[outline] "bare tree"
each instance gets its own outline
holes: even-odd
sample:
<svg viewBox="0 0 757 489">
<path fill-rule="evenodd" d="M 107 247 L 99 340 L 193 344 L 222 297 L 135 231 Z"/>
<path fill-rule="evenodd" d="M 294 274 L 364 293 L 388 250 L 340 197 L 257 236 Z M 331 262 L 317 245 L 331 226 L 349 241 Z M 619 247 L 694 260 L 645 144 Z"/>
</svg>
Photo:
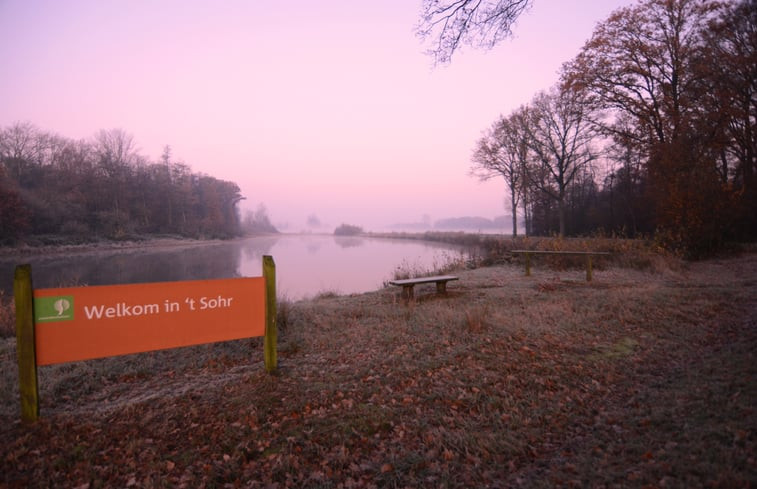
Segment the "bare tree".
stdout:
<svg viewBox="0 0 757 489">
<path fill-rule="evenodd" d="M 99 162 L 107 167 L 116 166 L 128 166 L 134 161 L 138 151 L 135 145 L 133 136 L 122 129 L 112 129 L 107 131 L 103 130 L 99 131 L 95 136 L 94 146 Z"/>
<path fill-rule="evenodd" d="M 423 0 L 421 20 L 416 29 L 418 36 L 425 41 L 431 40 L 428 52 L 433 58 L 436 65 L 450 62 L 455 51 L 463 44 L 490 49 L 503 40 L 512 35 L 512 26 L 522 13 L 531 6 L 533 0 Z"/>
<path fill-rule="evenodd" d="M 566 191 L 574 180 L 597 156 L 591 144 L 596 132 L 587 115 L 587 108 L 577 97 L 575 93 L 554 89 L 550 92 L 540 92 L 532 102 L 523 128 L 529 136 L 524 140 L 535 156 L 537 164 L 529 172 L 529 184 L 534 186 L 556 202 L 558 207 L 559 229 L 560 236 L 564 236 L 566 231 L 565 219 L 566 201 Z"/>
<path fill-rule="evenodd" d="M 525 191 L 523 183 L 525 178 L 525 169 L 528 157 L 527 135 L 521 122 L 526 108 L 522 108 L 507 117 L 501 116 L 477 143 L 472 159 L 474 164 L 470 172 L 482 181 L 500 177 L 504 178 L 510 194 L 510 206 L 512 213 L 512 233 L 513 237 L 517 236 L 517 209 Z"/>
<path fill-rule="evenodd" d="M 6 167 L 10 176 L 19 181 L 27 177 L 26 173 L 32 167 L 39 164 L 43 153 L 42 140 L 43 133 L 35 126 L 29 122 L 17 122 L 0 132 L 0 160 Z"/>
<path fill-rule="evenodd" d="M 130 200 L 132 188 L 129 188 L 128 183 L 132 181 L 134 165 L 137 160 L 138 155 L 132 135 L 121 129 L 100 130 L 94 137 L 93 145 L 96 161 L 96 170 L 102 177 L 102 186 L 98 189 L 102 194 L 102 203 L 109 202 L 106 208 L 99 209 L 100 217 L 103 226 L 109 228 L 112 234 L 117 235 L 125 233 L 127 224 L 130 220 L 126 203 Z"/>
</svg>

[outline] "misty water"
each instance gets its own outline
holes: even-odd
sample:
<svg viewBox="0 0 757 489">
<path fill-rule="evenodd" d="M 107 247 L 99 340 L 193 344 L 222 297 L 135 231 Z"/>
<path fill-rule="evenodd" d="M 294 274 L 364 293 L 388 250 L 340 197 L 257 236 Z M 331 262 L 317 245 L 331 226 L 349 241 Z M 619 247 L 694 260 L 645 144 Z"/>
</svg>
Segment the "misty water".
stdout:
<svg viewBox="0 0 757 489">
<path fill-rule="evenodd" d="M 0 258 L 1 287 L 9 296 L 12 292 L 14 268 L 18 263 L 31 263 L 34 288 L 44 288 L 89 285 L 102 285 L 257 276 L 262 275 L 262 255 L 272 255 L 276 264 L 277 280 L 277 294 L 280 299 L 298 300 L 324 293 L 348 294 L 365 292 L 381 288 L 384 282 L 392 278 L 396 269 L 431 270 L 462 255 L 462 249 L 453 245 L 413 240 L 315 235 L 282 235 L 249 238 L 224 242 L 199 243 L 167 247 L 149 247 L 78 253 L 67 255 L 27 256 L 10 260 Z"/>
</svg>

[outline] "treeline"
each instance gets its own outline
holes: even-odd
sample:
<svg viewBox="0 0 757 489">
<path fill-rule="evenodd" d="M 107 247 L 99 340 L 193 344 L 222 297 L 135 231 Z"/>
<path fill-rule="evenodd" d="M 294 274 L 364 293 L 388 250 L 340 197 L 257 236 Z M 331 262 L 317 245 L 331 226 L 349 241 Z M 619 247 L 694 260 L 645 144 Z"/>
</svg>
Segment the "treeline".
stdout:
<svg viewBox="0 0 757 489">
<path fill-rule="evenodd" d="M 690 256 L 701 256 L 715 251 L 728 240 L 754 240 L 757 236 L 757 54 L 757 1 L 722 2 L 711 0 L 641 0 L 635 5 L 619 9 L 597 27 L 576 58 L 564 64 L 559 85 L 536 95 L 530 103 L 495 121 L 475 146 L 472 172 L 482 179 L 503 177 L 511 194 L 510 207 L 525 217 L 526 233 L 537 235 L 582 235 L 600 232 L 630 237 L 655 236 L 661 243 Z"/>
<path fill-rule="evenodd" d="M 364 233 L 364 231 L 362 227 L 354 225 L 346 224 L 343 223 L 334 230 L 334 236 L 356 236 Z"/>
<path fill-rule="evenodd" d="M 7 243 L 32 235 L 62 235 L 80 239 L 99 237 L 121 239 L 144 234 L 170 234 L 200 238 L 224 238 L 240 235 L 240 221 L 236 206 L 243 197 L 235 183 L 192 172 L 189 166 L 172 158 L 170 148 L 166 147 L 159 161 L 150 161 L 137 151 L 132 136 L 119 129 L 98 132 L 90 141 L 76 141 L 43 131 L 29 123 L 18 123 L 0 129 L 0 240 Z"/>
<path fill-rule="evenodd" d="M 463 216 L 465 217 L 446 218 L 438 220 L 433 225 L 433 229 L 450 230 L 466 229 L 471 230 L 500 230 L 511 226 L 511 219 L 506 216 L 499 216 L 491 219 L 475 216 Z"/>
</svg>

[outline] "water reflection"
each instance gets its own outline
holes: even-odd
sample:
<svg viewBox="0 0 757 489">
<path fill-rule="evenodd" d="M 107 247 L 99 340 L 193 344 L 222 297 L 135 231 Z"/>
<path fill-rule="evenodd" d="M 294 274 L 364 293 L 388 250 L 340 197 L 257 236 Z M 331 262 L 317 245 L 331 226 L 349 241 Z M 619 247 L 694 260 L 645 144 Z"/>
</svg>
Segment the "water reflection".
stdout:
<svg viewBox="0 0 757 489">
<path fill-rule="evenodd" d="M 335 236 L 334 239 L 337 245 L 343 248 L 347 248 L 363 246 L 364 242 L 364 238 L 357 237 L 353 237 Z"/>
<path fill-rule="evenodd" d="M 430 269 L 461 254 L 459 248 L 449 245 L 419 241 L 309 235 L 284 235 L 259 237 L 220 243 L 199 244 L 158 249 L 153 248 L 79 253 L 66 256 L 40 256 L 22 257 L 21 262 L 32 263 L 34 286 L 40 288 L 79 285 L 97 285 L 254 276 L 261 275 L 262 255 L 272 255 L 277 265 L 277 289 L 280 296 L 295 300 L 325 292 L 358 293 L 380 288 L 398 266 L 404 266 L 417 269 Z M 12 293 L 13 270 L 18 261 L 0 260 L 1 287 L 8 294 Z"/>
</svg>

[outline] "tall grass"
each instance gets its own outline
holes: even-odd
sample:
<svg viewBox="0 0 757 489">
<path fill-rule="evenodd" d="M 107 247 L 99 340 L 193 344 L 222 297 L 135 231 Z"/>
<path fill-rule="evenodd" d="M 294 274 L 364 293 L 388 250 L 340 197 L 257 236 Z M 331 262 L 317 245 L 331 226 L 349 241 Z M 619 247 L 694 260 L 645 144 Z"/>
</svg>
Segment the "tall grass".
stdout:
<svg viewBox="0 0 757 489">
<path fill-rule="evenodd" d="M 599 269 L 611 265 L 616 267 L 657 272 L 681 268 L 682 260 L 675 253 L 662 247 L 659 242 L 643 239 L 630 239 L 619 236 L 596 236 L 571 238 L 551 237 L 514 237 L 499 235 L 489 235 L 452 232 L 427 232 L 418 234 L 394 233 L 392 237 L 406 239 L 415 239 L 448 243 L 465 248 L 469 264 L 475 266 L 489 266 L 498 264 L 511 263 L 514 259 L 511 250 L 522 249 L 548 251 L 592 251 L 611 252 L 610 256 L 595 258 L 594 265 Z M 583 267 L 585 262 L 581 257 L 561 256 L 542 257 L 548 265 L 556 268 Z"/>
<path fill-rule="evenodd" d="M 392 279 L 397 280 L 444 274 L 450 273 L 454 271 L 464 269 L 468 260 L 465 253 L 461 251 L 458 253 L 445 252 L 435 257 L 430 265 L 423 265 L 418 263 L 414 263 L 404 260 L 393 270 Z"/>
</svg>

